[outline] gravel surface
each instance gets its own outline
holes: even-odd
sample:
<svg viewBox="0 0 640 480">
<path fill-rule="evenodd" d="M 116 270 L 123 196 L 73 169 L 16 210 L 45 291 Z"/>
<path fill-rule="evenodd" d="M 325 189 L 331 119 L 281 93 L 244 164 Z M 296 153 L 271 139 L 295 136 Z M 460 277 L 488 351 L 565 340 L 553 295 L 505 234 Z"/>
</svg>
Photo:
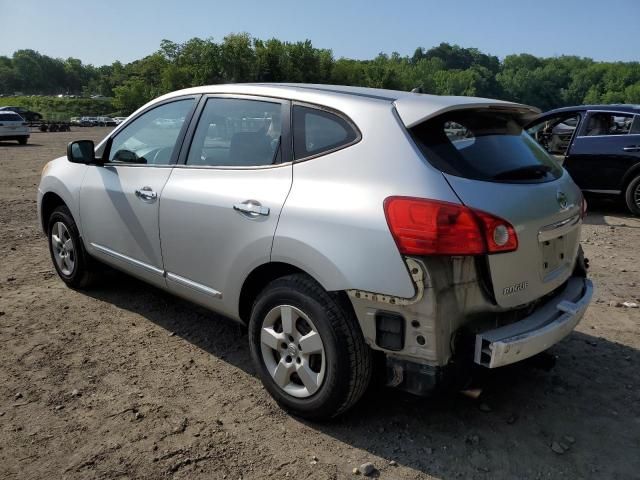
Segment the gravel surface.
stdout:
<svg viewBox="0 0 640 480">
<path fill-rule="evenodd" d="M 624 302 L 640 304 L 640 219 L 631 217 L 617 204 L 593 202 L 583 230 L 584 246 L 597 290 L 591 307 L 575 332 L 551 350 L 558 360 L 550 373 L 527 365 L 493 371 L 484 381 L 483 395 L 475 401 L 459 395 L 421 399 L 375 386 L 353 410 L 333 423 L 317 424 L 301 421 L 284 414 L 264 391 L 251 366 L 245 331 L 234 323 L 119 273 L 109 273 L 97 288 L 82 292 L 70 290 L 56 277 L 36 215 L 36 188 L 44 162 L 64 154 L 67 141 L 83 138 L 102 139 L 109 128 L 76 129 L 69 133 L 34 133 L 25 148 L 11 142 L 0 143 L 0 463 L 0 478 L 41 479 L 61 478 L 318 479 L 353 478 L 365 462 L 375 466 L 372 477 L 400 479 L 540 479 L 557 478 L 640 479 L 640 309 L 624 306 Z"/>
</svg>

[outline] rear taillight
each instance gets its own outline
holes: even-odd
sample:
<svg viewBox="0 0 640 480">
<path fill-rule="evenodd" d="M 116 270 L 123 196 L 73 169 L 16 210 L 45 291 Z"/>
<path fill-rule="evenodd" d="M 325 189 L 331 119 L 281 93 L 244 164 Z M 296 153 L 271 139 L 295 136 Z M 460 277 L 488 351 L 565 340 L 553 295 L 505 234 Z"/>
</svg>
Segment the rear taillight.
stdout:
<svg viewBox="0 0 640 480">
<path fill-rule="evenodd" d="M 517 249 L 518 243 L 515 229 L 506 221 L 493 215 L 458 204 L 410 197 L 388 197 L 384 203 L 384 210 L 390 230 L 401 253 L 409 255 L 476 255 L 512 251 Z"/>
</svg>

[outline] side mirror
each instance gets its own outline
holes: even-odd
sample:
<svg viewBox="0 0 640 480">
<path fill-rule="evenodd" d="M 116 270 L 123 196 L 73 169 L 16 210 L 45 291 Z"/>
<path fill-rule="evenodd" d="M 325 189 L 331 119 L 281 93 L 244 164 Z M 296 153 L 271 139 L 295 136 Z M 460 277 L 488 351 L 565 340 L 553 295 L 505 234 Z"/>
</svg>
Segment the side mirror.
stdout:
<svg viewBox="0 0 640 480">
<path fill-rule="evenodd" d="M 67 147 L 67 158 L 71 163 L 94 164 L 98 164 L 102 163 L 95 157 L 94 149 L 95 150 L 94 142 L 90 140 L 81 140 L 70 142 Z"/>
</svg>

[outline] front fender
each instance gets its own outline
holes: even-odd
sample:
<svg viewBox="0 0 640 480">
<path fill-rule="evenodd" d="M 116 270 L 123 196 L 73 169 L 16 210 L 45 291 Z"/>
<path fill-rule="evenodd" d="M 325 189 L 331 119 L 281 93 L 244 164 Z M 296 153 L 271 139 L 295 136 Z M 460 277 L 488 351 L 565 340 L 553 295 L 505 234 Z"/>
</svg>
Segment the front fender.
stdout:
<svg viewBox="0 0 640 480">
<path fill-rule="evenodd" d="M 75 164 L 67 161 L 66 157 L 61 157 L 50 162 L 41 179 L 38 189 L 38 215 L 44 230 L 46 227 L 46 220 L 42 216 L 42 201 L 48 193 L 52 193 L 61 198 L 70 211 L 75 221 L 81 236 L 83 234 L 79 208 L 80 196 L 80 190 L 87 166 L 83 164 Z"/>
</svg>

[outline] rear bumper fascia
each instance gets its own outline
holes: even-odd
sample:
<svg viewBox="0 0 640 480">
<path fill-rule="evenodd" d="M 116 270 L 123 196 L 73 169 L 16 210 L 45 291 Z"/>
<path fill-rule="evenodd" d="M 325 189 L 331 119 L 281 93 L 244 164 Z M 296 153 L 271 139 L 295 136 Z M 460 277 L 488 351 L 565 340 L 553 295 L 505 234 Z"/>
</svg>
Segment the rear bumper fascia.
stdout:
<svg viewBox="0 0 640 480">
<path fill-rule="evenodd" d="M 529 316 L 515 323 L 480 333 L 476 335 L 476 340 L 474 358 L 475 363 L 490 368 L 494 368 L 518 362 L 535 355 L 547 349 L 565 337 L 572 331 L 582 318 L 593 296 L 593 284 L 589 279 L 581 277 L 572 277 L 560 293 Z"/>
</svg>

